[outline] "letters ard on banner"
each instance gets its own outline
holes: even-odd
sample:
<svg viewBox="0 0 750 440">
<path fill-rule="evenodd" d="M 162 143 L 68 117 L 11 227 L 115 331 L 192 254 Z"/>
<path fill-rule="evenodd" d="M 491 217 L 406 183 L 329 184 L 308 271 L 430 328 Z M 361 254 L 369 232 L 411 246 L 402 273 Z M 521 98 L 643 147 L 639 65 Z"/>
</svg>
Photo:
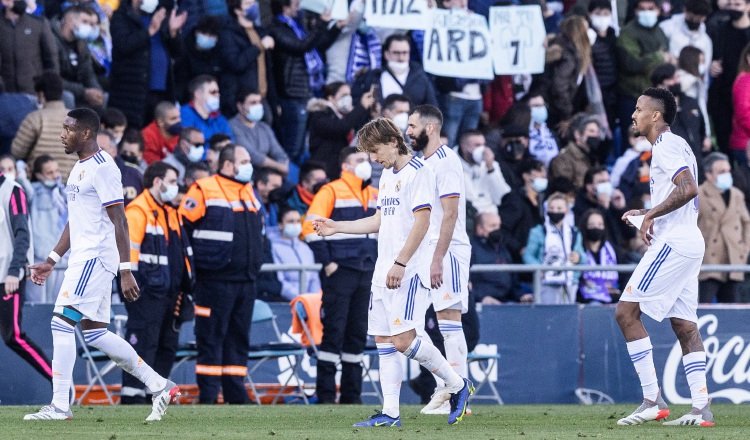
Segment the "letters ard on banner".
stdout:
<svg viewBox="0 0 750 440">
<path fill-rule="evenodd" d="M 430 24 L 424 35 L 423 60 L 424 70 L 431 74 L 456 78 L 485 79 L 489 80 L 493 79 L 492 50 L 490 33 L 485 17 L 479 14 L 468 12 L 437 9 L 432 12 Z"/>
</svg>

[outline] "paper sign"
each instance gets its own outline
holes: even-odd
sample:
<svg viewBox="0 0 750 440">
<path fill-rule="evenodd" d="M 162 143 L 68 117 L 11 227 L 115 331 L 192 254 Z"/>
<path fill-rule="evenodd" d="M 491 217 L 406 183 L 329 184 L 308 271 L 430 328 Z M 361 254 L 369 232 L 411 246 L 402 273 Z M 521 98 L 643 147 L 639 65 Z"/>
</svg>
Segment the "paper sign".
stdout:
<svg viewBox="0 0 750 440">
<path fill-rule="evenodd" d="M 536 5 L 528 5 L 524 6 L 490 7 L 490 31 L 493 43 L 493 63 L 495 73 L 499 75 L 531 74 L 544 72 L 545 62 L 545 50 L 544 43 L 546 32 L 540 6 Z"/>
<path fill-rule="evenodd" d="M 427 0 L 366 0 L 365 7 L 365 19 L 368 26 L 373 27 L 414 30 L 424 30 L 428 28 L 429 24 L 429 17 L 432 11 L 427 5 Z"/>
<path fill-rule="evenodd" d="M 480 79 L 486 79 L 490 80 L 494 78 L 492 59 L 491 37 L 485 17 L 471 12 L 437 9 L 431 13 L 430 26 L 425 32 L 423 50 L 423 65 L 426 72 L 436 75 L 457 78 Z"/>
<path fill-rule="evenodd" d="M 348 4 L 346 0 L 300 0 L 300 8 L 319 14 L 323 13 L 326 11 L 330 11 L 332 20 L 343 20 L 347 19 L 349 14 L 348 9 Z"/>
</svg>

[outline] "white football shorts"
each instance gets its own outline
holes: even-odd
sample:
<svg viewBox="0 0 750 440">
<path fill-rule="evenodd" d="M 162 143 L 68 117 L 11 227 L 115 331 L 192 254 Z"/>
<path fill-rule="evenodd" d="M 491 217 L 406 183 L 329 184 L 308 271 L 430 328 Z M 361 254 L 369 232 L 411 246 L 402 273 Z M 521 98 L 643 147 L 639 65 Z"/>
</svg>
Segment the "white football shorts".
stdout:
<svg viewBox="0 0 750 440">
<path fill-rule="evenodd" d="M 436 312 L 451 309 L 461 310 L 462 314 L 468 312 L 469 291 L 468 293 L 469 271 L 470 262 L 462 260 L 449 251 L 443 259 L 443 283 L 438 289 L 431 289 L 430 293 L 433 306 Z"/>
<path fill-rule="evenodd" d="M 376 286 L 372 287 L 368 317 L 368 334 L 375 336 L 394 336 L 409 331 L 423 328 L 425 315 L 430 300 L 428 288 L 423 285 L 417 274 L 410 279 L 402 280 L 401 286 L 397 289 L 391 289 Z"/>
<path fill-rule="evenodd" d="M 65 272 L 64 277 L 55 305 L 55 312 L 59 314 L 64 306 L 71 306 L 80 312 L 84 318 L 95 322 L 110 323 L 112 284 L 115 274 L 106 270 L 98 258 L 94 258 L 81 263 L 76 263 L 68 267 Z"/>
</svg>

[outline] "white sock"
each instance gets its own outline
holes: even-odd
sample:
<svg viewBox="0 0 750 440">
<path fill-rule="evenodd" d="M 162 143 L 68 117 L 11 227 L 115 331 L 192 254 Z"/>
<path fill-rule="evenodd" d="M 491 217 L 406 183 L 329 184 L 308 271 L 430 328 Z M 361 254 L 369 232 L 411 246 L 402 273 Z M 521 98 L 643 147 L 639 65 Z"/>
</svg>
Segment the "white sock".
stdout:
<svg viewBox="0 0 750 440">
<path fill-rule="evenodd" d="M 468 378 L 467 355 L 467 346 L 461 321 L 443 320 L 438 320 L 439 329 L 443 337 L 446 355 L 446 359 L 459 376 L 463 378 Z"/>
<path fill-rule="evenodd" d="M 636 371 L 639 377 L 643 392 L 644 398 L 652 401 L 656 401 L 659 391 L 658 380 L 653 360 L 652 345 L 649 336 L 648 337 L 627 343 L 627 349 Z"/>
<path fill-rule="evenodd" d="M 403 380 L 403 372 L 401 362 L 400 354 L 392 343 L 376 343 L 379 354 L 379 378 L 383 394 L 383 413 L 395 418 L 400 416 L 399 404 L 400 398 L 400 390 Z"/>
<path fill-rule="evenodd" d="M 689 353 L 683 356 L 683 364 L 688 384 L 690 389 L 693 407 L 699 409 L 703 409 L 708 402 L 708 392 L 706 382 L 706 355 L 704 351 Z"/>
<path fill-rule="evenodd" d="M 53 358 L 51 364 L 53 375 L 52 379 L 53 387 L 53 393 L 52 404 L 61 411 L 68 411 L 70 408 L 70 393 L 73 371 L 76 359 L 76 342 L 75 338 L 74 327 L 59 317 L 54 316 L 51 322 L 51 326 L 53 342 Z"/>
<path fill-rule="evenodd" d="M 98 329 L 84 330 L 84 338 L 86 343 L 102 351 L 110 357 L 118 366 L 144 383 L 151 393 L 157 393 L 164 389 L 166 385 L 166 379 L 162 377 L 158 374 L 138 356 L 136 352 L 130 344 L 120 337 L 104 328 Z"/>
<path fill-rule="evenodd" d="M 409 358 L 415 360 L 428 370 L 443 380 L 448 388 L 457 391 L 464 387 L 464 381 L 453 369 L 437 348 L 427 339 L 423 339 L 417 336 L 412 342 L 408 349 L 403 353 Z"/>
</svg>

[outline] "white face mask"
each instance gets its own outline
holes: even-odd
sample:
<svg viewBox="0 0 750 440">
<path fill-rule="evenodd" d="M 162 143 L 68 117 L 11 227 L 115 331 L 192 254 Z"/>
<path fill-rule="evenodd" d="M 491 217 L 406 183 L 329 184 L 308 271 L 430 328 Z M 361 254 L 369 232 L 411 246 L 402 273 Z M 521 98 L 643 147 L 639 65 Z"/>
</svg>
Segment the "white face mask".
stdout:
<svg viewBox="0 0 750 440">
<path fill-rule="evenodd" d="M 297 238 L 301 234 L 302 228 L 301 223 L 289 223 L 284 225 L 283 230 L 283 235 L 288 238 Z"/>
<path fill-rule="evenodd" d="M 596 185 L 596 194 L 599 195 L 603 195 L 610 196 L 613 192 L 614 188 L 611 182 L 603 182 Z"/>
<path fill-rule="evenodd" d="M 637 141 L 635 145 L 633 147 L 635 151 L 641 153 L 649 151 L 651 151 L 652 147 L 652 146 L 648 140 L 643 139 L 638 141 Z"/>
<path fill-rule="evenodd" d="M 532 180 L 532 188 L 535 192 L 540 193 L 546 191 L 546 190 L 548 186 L 548 180 L 547 178 L 537 177 Z"/>
<path fill-rule="evenodd" d="M 408 61 L 400 62 L 392 61 L 388 61 L 388 67 L 392 70 L 394 74 L 402 74 L 407 72 L 409 68 L 409 63 Z"/>
<path fill-rule="evenodd" d="M 393 121 L 398 128 L 403 132 L 407 131 L 408 125 L 408 113 L 404 112 L 396 114 L 393 118 Z"/>
<path fill-rule="evenodd" d="M 731 173 L 728 172 L 717 175 L 716 187 L 722 191 L 725 191 L 731 188 L 733 184 L 733 178 Z"/>
<path fill-rule="evenodd" d="M 206 107 L 209 112 L 214 112 L 220 109 L 220 100 L 218 96 L 212 95 L 206 99 Z"/>
<path fill-rule="evenodd" d="M 484 156 L 484 152 L 486 148 L 485 146 L 480 146 L 475 148 L 472 152 L 472 159 L 476 164 L 480 164 L 483 162 Z"/>
<path fill-rule="evenodd" d="M 239 181 L 244 183 L 249 182 L 252 178 L 253 173 L 254 169 L 252 163 L 248 162 L 237 167 L 235 178 Z"/>
<path fill-rule="evenodd" d="M 177 196 L 179 188 L 177 184 L 173 184 L 175 185 L 166 185 L 166 190 L 160 192 L 160 196 L 162 200 L 162 202 L 169 202 L 173 200 Z"/>
<path fill-rule="evenodd" d="M 189 151 L 187 155 L 189 161 L 192 162 L 198 162 L 203 159 L 204 151 L 204 147 L 202 146 L 197 147 L 195 146 L 191 146 Z"/>
<path fill-rule="evenodd" d="M 612 15 L 592 15 L 590 16 L 592 27 L 598 32 L 603 32 L 607 30 L 611 26 L 612 22 Z"/>
<path fill-rule="evenodd" d="M 351 95 L 345 95 L 339 99 L 336 103 L 337 110 L 343 114 L 347 114 L 351 112 L 353 108 L 353 101 Z"/>
<path fill-rule="evenodd" d="M 705 75 L 707 71 L 707 65 L 705 64 L 701 64 L 698 68 L 699 74 L 701 77 L 705 76 Z"/>
<path fill-rule="evenodd" d="M 16 173 L 11 171 L 12 172 L 8 172 L 4 173 L 5 178 L 12 182 L 16 180 Z"/>
<path fill-rule="evenodd" d="M 354 169 L 355 176 L 365 181 L 370 180 L 372 173 L 372 167 L 369 161 L 359 163 Z"/>
<path fill-rule="evenodd" d="M 141 11 L 146 12 L 144 13 L 150 14 L 154 12 L 158 6 L 159 1 L 157 0 L 142 0 L 142 2 L 140 6 Z"/>
</svg>

